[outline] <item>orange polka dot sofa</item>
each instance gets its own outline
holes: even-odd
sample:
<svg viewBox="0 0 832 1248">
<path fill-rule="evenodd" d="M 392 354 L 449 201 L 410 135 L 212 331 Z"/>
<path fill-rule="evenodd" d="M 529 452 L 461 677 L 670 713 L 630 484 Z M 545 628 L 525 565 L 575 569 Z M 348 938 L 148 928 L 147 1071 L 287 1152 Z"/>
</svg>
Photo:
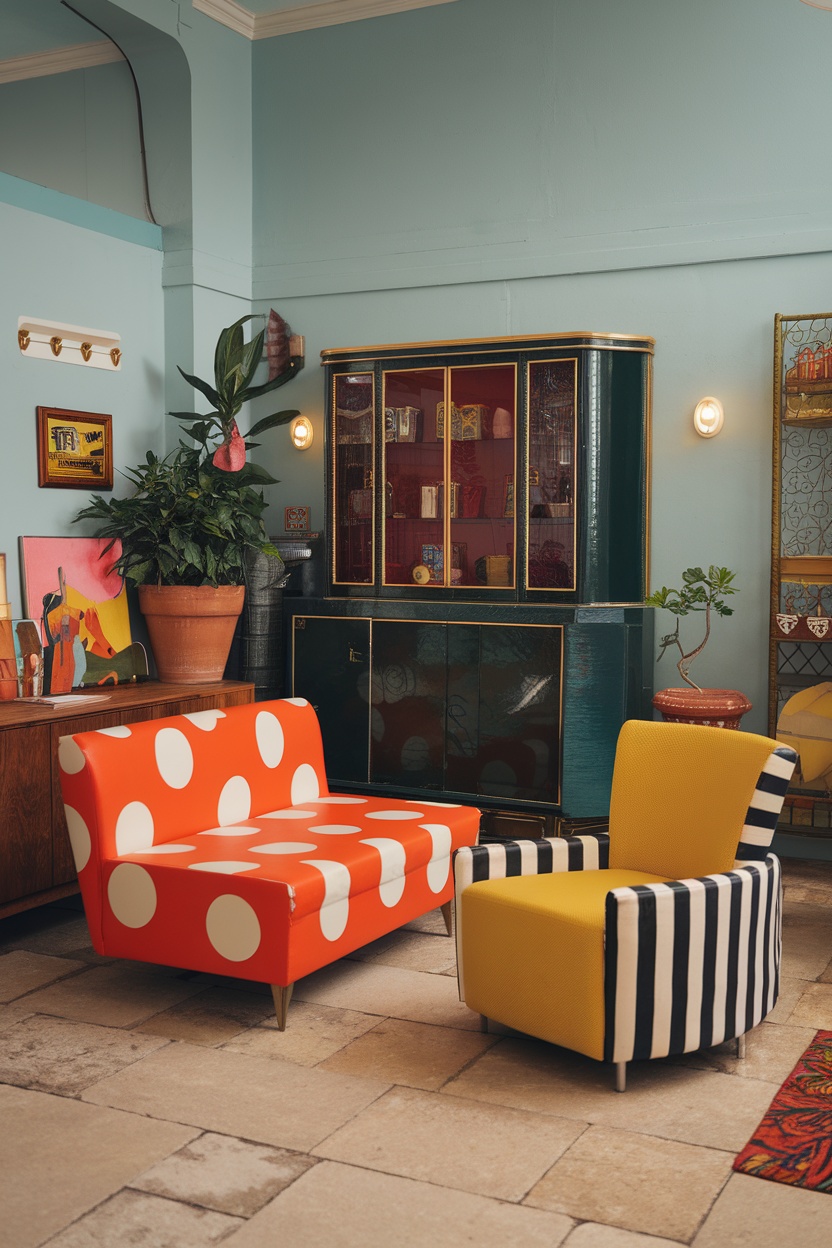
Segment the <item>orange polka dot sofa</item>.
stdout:
<svg viewBox="0 0 832 1248">
<path fill-rule="evenodd" d="M 319 724 L 314 709 L 303 699 L 291 698 L 218 710 L 208 710 L 63 737 L 59 747 L 60 777 L 68 828 L 93 945 L 98 953 L 270 983 L 280 1029 L 284 1028 L 293 982 L 430 910 L 442 905 L 449 931 L 453 885 L 451 857 L 459 847 L 477 843 L 480 812 L 474 808 L 433 801 L 331 794 L 328 789 Z"/>
</svg>

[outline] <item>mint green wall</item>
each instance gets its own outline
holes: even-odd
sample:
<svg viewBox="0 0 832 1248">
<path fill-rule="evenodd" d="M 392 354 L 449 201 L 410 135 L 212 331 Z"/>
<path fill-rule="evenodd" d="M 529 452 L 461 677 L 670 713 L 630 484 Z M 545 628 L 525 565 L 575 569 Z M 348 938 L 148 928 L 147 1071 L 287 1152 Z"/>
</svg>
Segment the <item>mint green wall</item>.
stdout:
<svg viewBox="0 0 832 1248">
<path fill-rule="evenodd" d="M 112 414 L 115 466 L 134 464 L 148 449 L 163 450 L 163 332 L 160 249 L 87 229 L 24 208 L 0 202 L 0 270 L 4 274 L 0 295 L 0 374 L 3 378 L 4 453 L 0 456 L 0 550 L 7 554 L 9 594 L 15 616 L 23 611 L 17 556 L 18 536 L 81 534 L 88 530 L 70 523 L 89 495 L 76 489 L 38 488 L 35 409 L 38 405 Z M 125 353 L 119 373 L 47 360 L 33 360 L 19 351 L 17 341 L 18 316 L 30 316 L 120 333 Z M 127 493 L 124 481 L 116 474 L 116 492 Z M 56 212 L 63 198 L 50 192 Z"/>
<path fill-rule="evenodd" d="M 828 306 L 832 275 L 831 168 L 822 160 L 797 158 L 812 118 L 826 117 L 832 103 L 832 15 L 784 0 L 632 0 L 625 5 L 608 0 L 462 0 L 445 5 L 254 44 L 254 296 L 261 308 L 273 303 L 307 339 L 308 369 L 292 389 L 291 402 L 312 412 L 319 438 L 273 492 L 275 504 L 311 502 L 315 525 L 322 518 L 322 392 L 316 354 L 322 348 L 384 342 L 574 330 L 631 332 L 656 337 L 653 451 L 652 585 L 676 583 L 688 564 L 719 562 L 736 569 L 741 590 L 732 619 L 719 620 L 695 671 L 701 683 L 742 688 L 755 704 L 746 726 L 764 731 L 767 719 L 767 627 L 769 594 L 773 319 L 776 312 L 814 312 Z M 705 394 L 718 394 L 726 408 L 725 431 L 705 442 L 692 431 L 692 406 Z M 656 671 L 656 687 L 679 682 L 669 654 Z M 682 624 L 698 642 L 698 616 Z M 670 615 L 658 621 L 659 632 L 673 630 Z"/>
</svg>

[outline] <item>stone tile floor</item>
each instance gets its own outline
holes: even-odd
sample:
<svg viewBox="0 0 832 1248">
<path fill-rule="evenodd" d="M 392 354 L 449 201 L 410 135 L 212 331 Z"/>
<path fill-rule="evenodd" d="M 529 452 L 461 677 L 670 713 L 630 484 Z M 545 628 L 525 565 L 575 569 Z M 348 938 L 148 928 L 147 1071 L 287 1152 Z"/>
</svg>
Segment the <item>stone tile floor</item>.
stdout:
<svg viewBox="0 0 832 1248">
<path fill-rule="evenodd" d="M 268 987 L 168 968 L 107 960 L 93 953 L 78 898 L 0 920 L 0 1248 L 122 1248 L 273 1247 L 278 1244 L 419 1248 L 424 1245 L 539 1248 L 658 1248 L 662 1245 L 828 1248 L 832 1241 L 832 1197 L 733 1174 L 730 1165 L 817 1028 L 832 1029 L 832 864 L 786 861 L 782 998 L 769 1018 L 749 1036 L 744 1061 L 721 1049 L 629 1067 L 627 1094 L 614 1093 L 609 1068 L 517 1034 L 480 1034 L 477 1018 L 457 1000 L 452 946 L 437 911 L 297 984 L 285 1034 L 276 1029 Z"/>
</svg>

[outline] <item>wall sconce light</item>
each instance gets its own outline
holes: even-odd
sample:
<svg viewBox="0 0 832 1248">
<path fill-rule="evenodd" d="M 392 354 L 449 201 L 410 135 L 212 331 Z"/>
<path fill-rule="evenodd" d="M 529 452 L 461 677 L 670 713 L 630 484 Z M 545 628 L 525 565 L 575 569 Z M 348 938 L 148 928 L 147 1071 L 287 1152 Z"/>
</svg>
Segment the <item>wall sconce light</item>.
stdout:
<svg viewBox="0 0 832 1248">
<path fill-rule="evenodd" d="M 700 436 L 707 438 L 715 436 L 722 428 L 724 421 L 724 414 L 722 406 L 719 400 L 713 397 L 705 397 L 697 403 L 694 412 L 693 420 L 696 431 Z"/>
<path fill-rule="evenodd" d="M 311 446 L 313 439 L 313 427 L 311 422 L 306 416 L 298 416 L 291 422 L 290 429 L 290 435 L 293 446 L 299 450 L 306 450 Z"/>
</svg>

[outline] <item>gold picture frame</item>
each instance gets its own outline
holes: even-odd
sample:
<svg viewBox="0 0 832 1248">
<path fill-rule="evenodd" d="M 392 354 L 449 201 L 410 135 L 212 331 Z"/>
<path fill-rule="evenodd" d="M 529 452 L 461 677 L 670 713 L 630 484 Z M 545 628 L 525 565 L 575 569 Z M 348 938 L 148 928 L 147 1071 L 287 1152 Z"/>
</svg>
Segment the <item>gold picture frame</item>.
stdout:
<svg viewBox="0 0 832 1248">
<path fill-rule="evenodd" d="M 75 488 L 89 490 L 109 490 L 113 488 L 112 415 L 38 406 L 37 415 L 38 486 L 42 488 Z"/>
</svg>

